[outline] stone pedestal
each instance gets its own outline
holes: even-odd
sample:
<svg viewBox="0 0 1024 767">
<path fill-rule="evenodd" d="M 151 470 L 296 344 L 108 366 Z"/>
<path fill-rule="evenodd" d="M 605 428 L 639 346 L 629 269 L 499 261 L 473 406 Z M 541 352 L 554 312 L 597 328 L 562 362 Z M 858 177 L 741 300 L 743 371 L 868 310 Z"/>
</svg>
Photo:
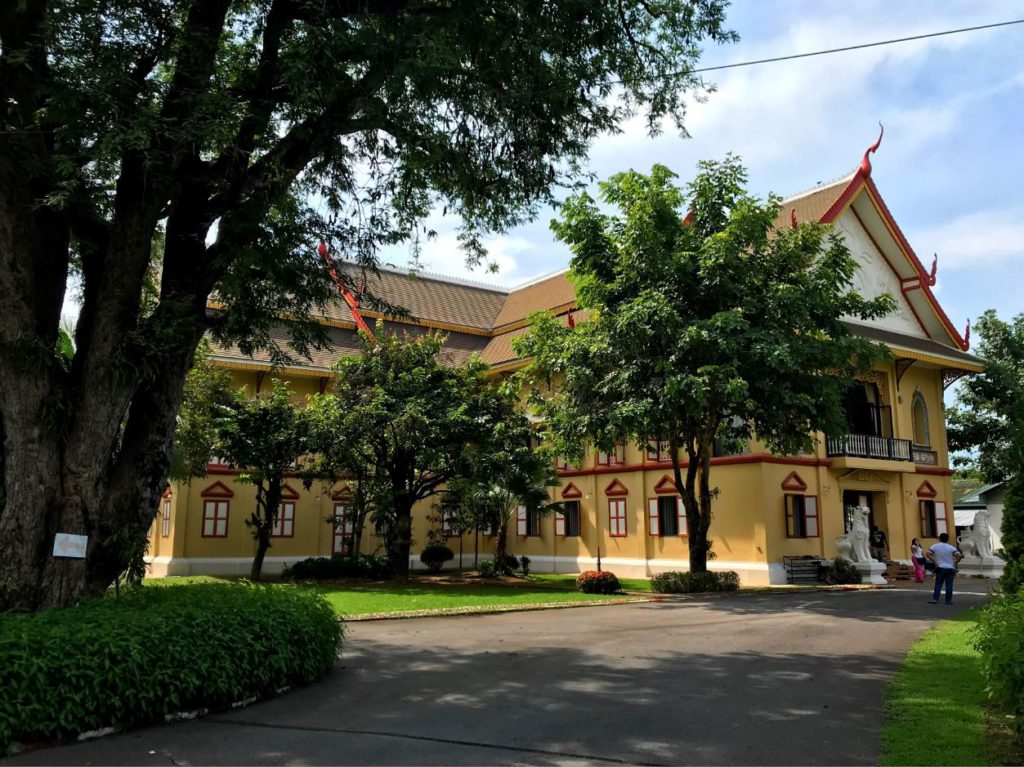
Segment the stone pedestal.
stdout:
<svg viewBox="0 0 1024 767">
<path fill-rule="evenodd" d="M 861 574 L 863 584 L 884 585 L 888 584 L 884 576 L 886 569 L 886 564 L 873 560 L 868 561 L 854 562 L 854 566 Z"/>
<path fill-rule="evenodd" d="M 1004 561 L 998 557 L 990 556 L 981 557 L 971 556 L 967 556 L 962 559 L 958 566 L 958 575 L 963 576 L 978 576 L 988 578 L 998 578 L 1003 574 Z"/>
</svg>

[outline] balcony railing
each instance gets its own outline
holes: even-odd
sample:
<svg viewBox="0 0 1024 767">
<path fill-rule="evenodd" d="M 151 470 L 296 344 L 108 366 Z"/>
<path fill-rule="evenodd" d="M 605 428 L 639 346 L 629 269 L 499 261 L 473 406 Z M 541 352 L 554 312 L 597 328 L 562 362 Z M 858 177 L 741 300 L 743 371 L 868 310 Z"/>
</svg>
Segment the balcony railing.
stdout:
<svg viewBox="0 0 1024 767">
<path fill-rule="evenodd" d="M 861 434 L 848 434 L 826 439 L 826 454 L 831 457 L 838 457 L 843 456 L 912 462 L 912 444 L 910 440 L 892 438 Z"/>
</svg>

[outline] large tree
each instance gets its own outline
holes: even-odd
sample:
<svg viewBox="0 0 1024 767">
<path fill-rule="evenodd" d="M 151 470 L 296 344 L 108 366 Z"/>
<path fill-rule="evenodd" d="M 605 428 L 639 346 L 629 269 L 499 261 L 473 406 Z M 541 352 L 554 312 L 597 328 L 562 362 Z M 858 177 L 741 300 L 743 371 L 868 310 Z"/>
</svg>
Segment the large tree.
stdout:
<svg viewBox="0 0 1024 767">
<path fill-rule="evenodd" d="M 952 450 L 977 450 L 978 467 L 988 482 L 1007 481 L 1001 536 L 1006 564 L 1000 585 L 1008 592 L 1017 592 L 1024 583 L 1024 314 L 1018 315 L 1008 322 L 1000 319 L 993 310 L 986 311 L 974 326 L 980 338 L 976 352 L 985 359 L 985 368 L 981 374 L 968 377 L 959 385 L 956 405 L 947 412 L 949 445 Z"/>
<path fill-rule="evenodd" d="M 385 545 L 392 568 L 399 577 L 407 577 L 412 539 L 412 508 L 417 502 L 438 495 L 451 480 L 470 475 L 475 455 L 484 451 L 504 419 L 514 412 L 514 402 L 485 377 L 486 366 L 474 357 L 460 367 L 446 366 L 441 358 L 444 336 L 432 334 L 410 339 L 379 331 L 376 343 L 363 336 L 363 354 L 339 360 L 330 397 L 320 398 L 315 407 L 336 414 L 335 438 L 357 444 L 356 453 L 373 466 L 374 502 L 386 533 Z M 345 452 L 327 446 L 319 472 L 330 473 L 332 456 L 345 456 Z M 336 469 L 344 474 L 346 466 L 340 462 Z M 321 413 L 315 417 L 322 423 L 326 417 Z"/>
<path fill-rule="evenodd" d="M 676 486 L 686 510 L 691 571 L 706 571 L 713 500 L 718 493 L 710 478 L 715 439 L 746 440 L 754 436 L 782 455 L 811 449 L 815 432 L 838 432 L 846 428 L 841 401 L 853 375 L 870 367 L 882 352 L 875 344 L 851 335 L 842 317 L 879 317 L 892 307 L 891 296 L 866 301 L 850 288 L 857 264 L 839 236 L 816 222 L 775 230 L 781 200 L 774 196 L 763 202 L 745 192 L 746 173 L 732 156 L 721 163 L 701 162 L 696 178 L 683 190 L 674 185 L 674 174 L 657 165 L 648 176 L 636 172 L 620 173 L 601 185 L 600 201 L 618 211 L 616 216 L 604 213 L 586 193 L 570 200 L 553 226 L 556 235 L 572 249 L 571 278 L 575 284 L 578 306 L 589 316 L 571 328 L 543 315 L 534 318 L 534 328 L 519 345 L 518 352 L 533 359 L 527 375 L 558 452 L 578 459 L 587 440 L 608 451 L 626 439 L 646 448 L 650 438 L 668 442 Z"/>
<path fill-rule="evenodd" d="M 272 326 L 283 315 L 296 319 L 291 331 L 299 349 L 316 337 L 315 326 L 302 322 L 333 290 L 310 253 L 315 238 L 326 237 L 347 259 L 372 267 L 377 247 L 408 238 L 435 205 L 461 217 L 469 256 L 480 258 L 479 234 L 523 221 L 579 170 L 591 140 L 643 106 L 653 130 L 666 115 L 682 119 L 685 94 L 703 87 L 693 68 L 701 40 L 732 40 L 723 26 L 725 0 L 536 0 L 482 4 L 459 0 L 25 0 L 0 4 L 0 470 L 4 499 L 0 514 L 0 602 L 34 606 L 67 604 L 105 588 L 124 564 L 123 538 L 144 536 L 166 477 L 175 418 L 195 346 L 206 332 L 246 349 L 273 344 Z M 74 359 L 66 370 L 55 355 L 61 308 L 70 287 L 81 302 Z M 56 531 L 89 535 L 86 560 L 55 559 L 49 555 Z M 222 309 L 207 312 L 212 293 Z"/>
</svg>

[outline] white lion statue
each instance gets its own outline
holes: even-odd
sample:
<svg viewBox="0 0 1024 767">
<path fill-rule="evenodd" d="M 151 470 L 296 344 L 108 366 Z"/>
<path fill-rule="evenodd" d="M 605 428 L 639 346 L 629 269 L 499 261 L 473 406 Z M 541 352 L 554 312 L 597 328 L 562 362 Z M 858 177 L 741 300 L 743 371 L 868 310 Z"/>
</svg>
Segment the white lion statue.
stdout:
<svg viewBox="0 0 1024 767">
<path fill-rule="evenodd" d="M 992 557 L 992 539 L 988 511 L 980 510 L 975 515 L 973 525 L 958 537 L 959 548 L 965 557 L 974 557 L 981 558 Z"/>
<path fill-rule="evenodd" d="M 850 530 L 844 535 L 836 538 L 836 546 L 839 556 L 854 562 L 869 562 L 873 561 L 870 551 L 869 542 L 869 508 L 865 506 L 850 507 L 851 515 L 851 523 Z"/>
</svg>

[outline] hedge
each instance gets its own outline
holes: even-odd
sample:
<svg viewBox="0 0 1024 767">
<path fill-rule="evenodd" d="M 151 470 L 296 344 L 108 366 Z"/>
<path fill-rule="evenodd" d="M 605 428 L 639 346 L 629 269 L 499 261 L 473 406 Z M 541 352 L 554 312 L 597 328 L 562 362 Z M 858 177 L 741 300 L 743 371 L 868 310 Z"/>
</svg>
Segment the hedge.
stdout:
<svg viewBox="0 0 1024 767">
<path fill-rule="evenodd" d="M 393 576 L 387 558 L 369 555 L 313 557 L 298 561 L 295 565 L 283 571 L 282 577 L 298 580 L 325 580 L 345 578 L 366 578 L 376 580 L 388 579 Z"/>
<path fill-rule="evenodd" d="M 1015 729 L 1019 735 L 1024 735 L 1024 592 L 1000 595 L 981 610 L 976 631 L 976 649 L 980 652 L 989 695 L 1013 717 Z"/>
<path fill-rule="evenodd" d="M 651 580 L 652 591 L 659 593 L 698 593 L 736 591 L 739 587 L 740 583 L 738 574 L 732 571 L 715 572 L 711 571 L 701 572 L 687 572 L 672 571 L 656 574 Z"/>
<path fill-rule="evenodd" d="M 0 613 L 0 755 L 10 752 L 15 744 L 61 740 L 80 733 L 108 727 L 125 727 L 163 721 L 166 714 L 226 707 L 237 701 L 270 695 L 284 687 L 308 684 L 332 670 L 342 639 L 342 629 L 332 609 L 319 594 L 298 588 L 241 583 L 180 585 L 163 588 L 137 588 L 116 596 L 87 601 L 79 606 L 30 614 Z"/>
</svg>

